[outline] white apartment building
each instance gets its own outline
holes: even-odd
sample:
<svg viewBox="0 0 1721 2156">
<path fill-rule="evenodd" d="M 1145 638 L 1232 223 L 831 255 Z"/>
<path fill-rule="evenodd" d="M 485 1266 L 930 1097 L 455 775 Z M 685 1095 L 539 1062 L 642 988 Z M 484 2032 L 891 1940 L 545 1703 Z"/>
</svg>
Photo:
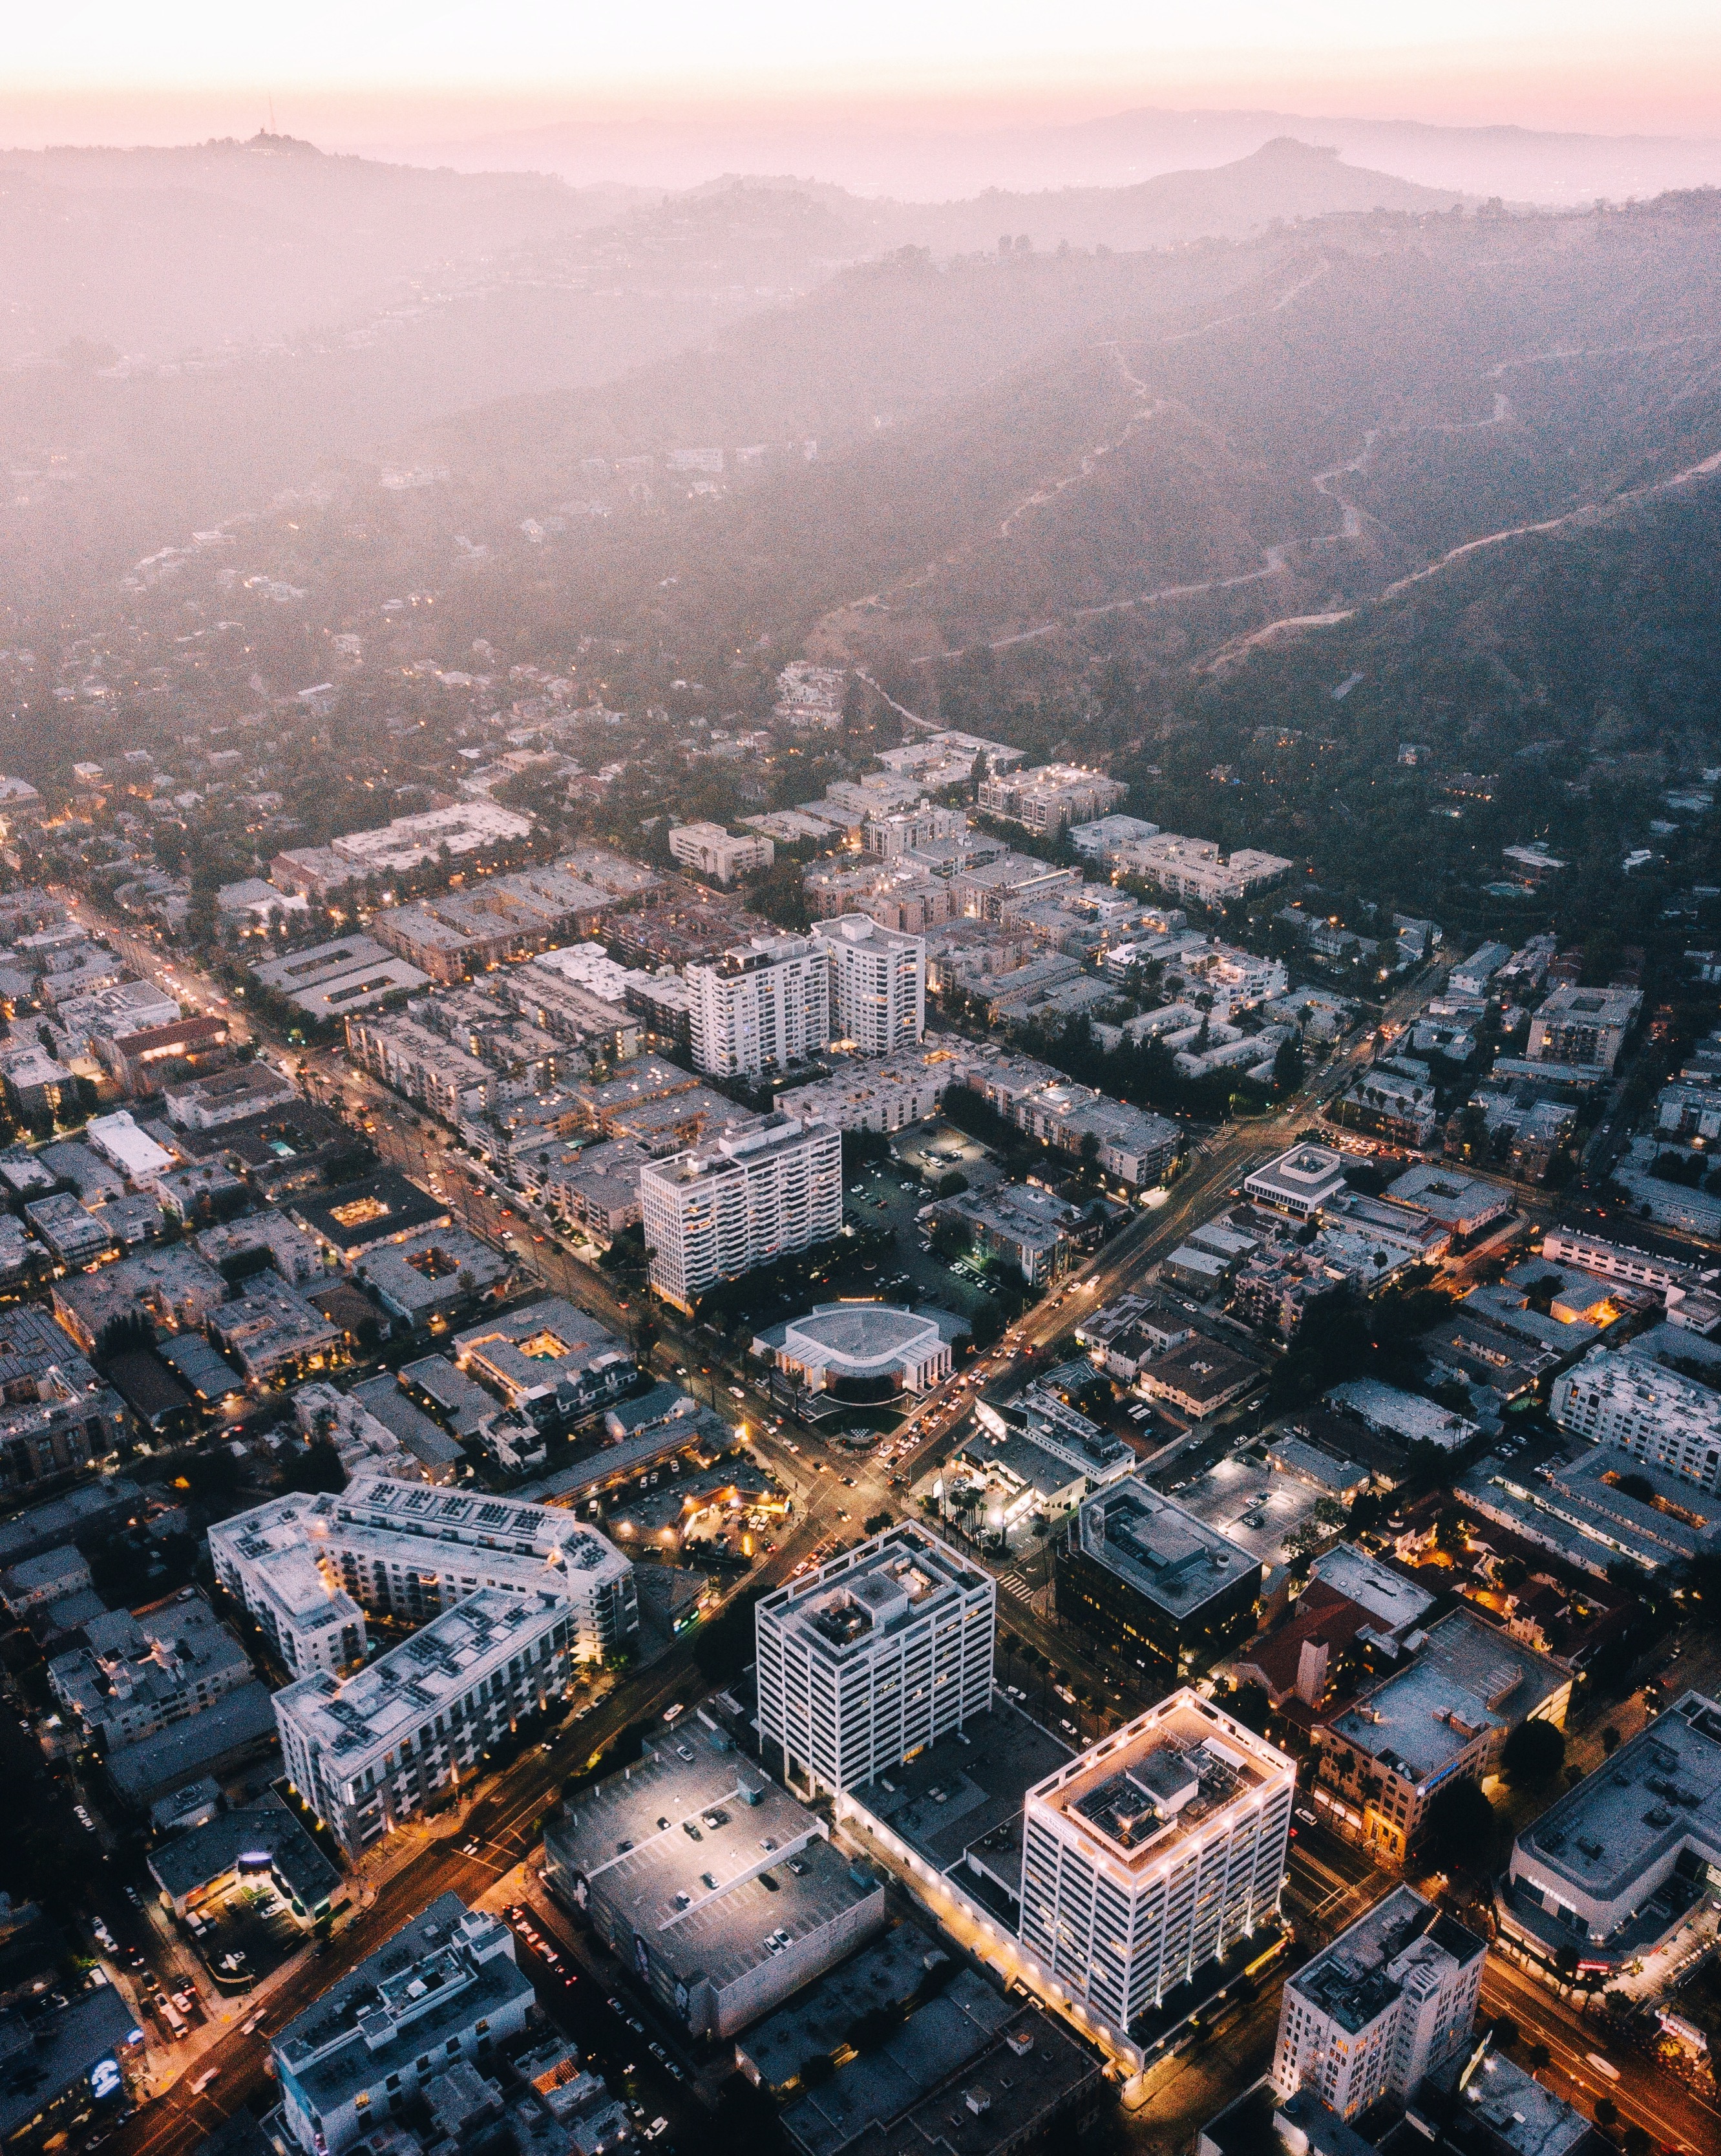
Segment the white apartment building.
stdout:
<svg viewBox="0 0 1721 2156">
<path fill-rule="evenodd" d="M 1275 1914 L 1283 1876 L 1295 1777 L 1293 1762 L 1187 1687 L 1177 1691 L 1028 1791 L 1024 1812 L 1020 1937 L 1024 1948 L 1051 1978 L 1080 2000 L 1119 2038 L 1178 1985 Z"/>
<path fill-rule="evenodd" d="M 1562 1428 L 1662 1469 L 1713 1495 L 1721 1495 L 1721 1394 L 1665 1367 L 1645 1355 L 1595 1348 L 1555 1381 L 1550 1398 L 1550 1413 Z"/>
<path fill-rule="evenodd" d="M 911 1050 L 881 1059 L 850 1059 L 837 1062 L 830 1077 L 778 1095 L 778 1109 L 805 1122 L 816 1119 L 835 1124 L 840 1130 L 866 1129 L 888 1133 L 909 1127 L 937 1112 L 949 1087 L 961 1081 L 965 1065 L 947 1049 L 924 1054 Z"/>
<path fill-rule="evenodd" d="M 1286 1982 L 1271 2079 L 1282 2100 L 1310 2087 L 1342 2118 L 1353 2119 L 1384 2097 L 1407 2102 L 1425 2076 L 1443 2066 L 1470 2041 L 1486 1954 L 1486 1943 L 1407 1887 L 1400 1886 Z"/>
<path fill-rule="evenodd" d="M 892 1527 L 804 1578 L 763 1598 L 756 1607 L 757 1683 L 762 1756 L 796 1789 L 832 1792 L 850 1789 L 900 1764 L 922 1747 L 986 1713 L 990 1705 L 996 1614 L 996 1581 L 919 1527 Z"/>
<path fill-rule="evenodd" d="M 758 834 L 733 835 L 719 825 L 706 821 L 677 825 L 669 834 L 669 845 L 673 859 L 685 866 L 726 886 L 739 875 L 750 874 L 772 866 L 774 860 L 774 846 L 769 839 Z"/>
<path fill-rule="evenodd" d="M 924 937 L 883 927 L 864 913 L 852 913 L 814 924 L 814 939 L 829 952 L 831 969 L 832 1036 L 851 1042 L 865 1054 L 881 1056 L 920 1044 L 925 1030 L 926 948 Z"/>
<path fill-rule="evenodd" d="M 835 1238 L 842 1227 L 841 1133 L 834 1125 L 778 1114 L 764 1118 L 753 1131 L 716 1139 L 641 1168 L 640 1179 L 641 1218 L 654 1291 L 678 1308 L 691 1313 L 695 1300 L 722 1280 L 737 1277 L 776 1258 Z"/>
<path fill-rule="evenodd" d="M 1621 1245 L 1569 1229 L 1549 1228 L 1545 1234 L 1540 1254 L 1550 1261 L 1567 1265 L 1601 1278 L 1617 1279 L 1664 1294 L 1671 1287 L 1688 1286 L 1694 1277 L 1690 1266 L 1629 1245 Z"/>
<path fill-rule="evenodd" d="M 392 2127 L 403 2107 L 457 2063 L 480 2073 L 497 2050 L 527 2027 L 537 2008 L 532 1979 L 515 1964 L 513 1933 L 498 1917 L 468 1909 L 452 1892 L 444 1893 L 313 2001 L 271 2040 L 272 2068 L 281 2093 L 283 2123 L 304 2156 L 339 2156 L 367 2133 L 400 2143 Z"/>
<path fill-rule="evenodd" d="M 693 1055 L 698 1070 L 723 1076 L 754 1075 L 767 1070 L 783 1070 L 806 1060 L 831 1038 L 831 958 L 827 947 L 814 939 L 787 935 L 758 938 L 706 963 L 686 968 Z"/>
<path fill-rule="evenodd" d="M 967 819 L 962 811 L 925 803 L 891 811 L 883 810 L 867 814 L 862 826 L 865 853 L 886 861 L 896 860 L 912 849 L 924 846 L 953 836 L 966 828 Z"/>
<path fill-rule="evenodd" d="M 639 1624 L 632 1566 L 611 1543 L 565 1509 L 361 1473 L 342 1493 L 280 1497 L 210 1528 L 211 1558 L 222 1588 L 244 1603 L 275 1641 L 282 1661 L 297 1674 L 339 1670 L 363 1654 L 363 1610 L 418 1625 L 482 1590 L 554 1596 L 570 1614 L 570 1651 L 579 1660 L 598 1660 L 631 1638 Z"/>
<path fill-rule="evenodd" d="M 463 1776 L 475 1774 L 485 1748 L 511 1730 L 521 1715 L 541 1711 L 569 1690 L 578 1643 L 574 1611 L 555 1591 L 527 1594 L 487 1588 L 465 1597 L 399 1645 L 344 1679 L 320 1670 L 275 1693 L 275 1711 L 288 1777 L 352 1859 L 407 1819 L 433 1810 L 451 1798 Z"/>
<path fill-rule="evenodd" d="M 983 812 L 1016 822 L 1042 834 L 1052 834 L 1072 824 L 1086 824 L 1106 815 L 1128 793 L 1128 784 L 1085 767 L 1054 763 L 985 780 L 978 789 L 977 804 Z"/>
<path fill-rule="evenodd" d="M 1239 901 L 1277 880 L 1291 869 L 1291 860 L 1254 850 L 1239 850 L 1226 859 L 1216 844 L 1163 832 L 1150 838 L 1127 843 L 1117 850 L 1116 865 L 1121 873 L 1142 876 L 1165 892 L 1210 906 Z"/>
</svg>

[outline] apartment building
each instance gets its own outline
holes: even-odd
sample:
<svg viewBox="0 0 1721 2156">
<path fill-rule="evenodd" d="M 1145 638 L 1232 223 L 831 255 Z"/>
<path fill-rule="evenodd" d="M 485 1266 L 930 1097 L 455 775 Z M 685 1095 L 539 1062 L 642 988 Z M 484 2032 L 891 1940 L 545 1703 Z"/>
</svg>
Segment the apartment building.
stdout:
<svg viewBox="0 0 1721 2156">
<path fill-rule="evenodd" d="M 864 850 L 869 855 L 884 861 L 895 860 L 908 850 L 951 837 L 965 828 L 967 819 L 961 810 L 923 803 L 891 811 L 881 808 L 866 816 L 863 826 Z"/>
<path fill-rule="evenodd" d="M 1312 2087 L 1340 2118 L 1354 2119 L 1384 2097 L 1407 2103 L 1426 2076 L 1436 2072 L 1466 2046 L 1471 2036 L 1486 1955 L 1486 1943 L 1409 1887 L 1391 1892 L 1285 1983 L 1271 2079 L 1282 2099 Z"/>
<path fill-rule="evenodd" d="M 638 1630 L 632 1566 L 606 1539 L 564 1510 L 398 1480 L 382 1474 L 361 1474 L 342 1493 L 280 1497 L 209 1529 L 210 1553 L 218 1579 L 280 1643 L 283 1661 L 295 1671 L 344 1666 L 330 1620 L 316 1620 L 316 1607 L 300 1594 L 306 1562 L 319 1574 L 318 1592 L 332 1608 L 344 1594 L 354 1609 L 360 1652 L 364 1642 L 359 1606 L 400 1622 L 419 1623 L 480 1590 L 552 1594 L 573 1612 L 573 1651 L 579 1659 L 598 1660 Z M 296 1613 L 309 1607 L 313 1620 L 308 1627 Z"/>
<path fill-rule="evenodd" d="M 1046 1972 L 1120 2038 L 1176 1988 L 1275 1915 L 1283 1876 L 1295 1778 L 1293 1762 L 1189 1688 L 1179 1690 L 1027 1791 L 1024 1809 L 1020 1938 Z"/>
<path fill-rule="evenodd" d="M 996 1613 L 996 1581 L 919 1527 L 898 1525 L 762 1599 L 756 1608 L 758 1717 L 762 1754 L 793 1786 L 809 1791 L 843 1791 L 871 1780 L 922 1747 L 986 1713 L 990 1705 Z"/>
<path fill-rule="evenodd" d="M 841 1133 L 834 1125 L 778 1115 L 766 1117 L 753 1131 L 725 1137 L 641 1167 L 640 1182 L 641 1215 L 654 1291 L 678 1308 L 691 1312 L 695 1300 L 722 1280 L 735 1278 L 788 1253 L 835 1238 L 842 1225 Z"/>
<path fill-rule="evenodd" d="M 1526 1055 L 1532 1062 L 1595 1066 L 1611 1072 L 1642 1003 L 1641 991 L 1617 988 L 1585 988 L 1563 982 L 1552 991 L 1532 1019 Z"/>
<path fill-rule="evenodd" d="M 252 1668 L 242 1648 L 196 1589 L 187 1589 L 168 1602 L 138 1611 L 113 1610 L 83 1620 L 78 1629 L 85 1643 L 49 1662 L 49 1687 L 75 1725 L 100 1752 L 111 1753 L 177 1723 L 254 1681 Z"/>
<path fill-rule="evenodd" d="M 1057 1612 L 1101 1640 L 1112 1651 L 1164 1677 L 1209 1663 L 1221 1649 L 1251 1631 L 1261 1580 L 1261 1564 L 1215 1528 L 1138 1477 L 1129 1476 L 1098 1490 L 1081 1508 L 1075 1534 L 1057 1557 Z"/>
<path fill-rule="evenodd" d="M 1239 901 L 1282 878 L 1292 867 L 1291 860 L 1255 850 L 1240 849 L 1226 858 L 1216 844 L 1162 832 L 1148 838 L 1128 841 L 1117 847 L 1113 856 L 1117 872 L 1140 876 L 1163 891 L 1210 907 Z"/>
<path fill-rule="evenodd" d="M 270 2041 L 271 2058 L 286 2128 L 306 2156 L 340 2156 L 364 2134 L 384 2132 L 408 2104 L 458 2061 L 481 2067 L 496 2047 L 527 2028 L 537 2006 L 533 1985 L 515 1964 L 513 1934 L 498 1917 L 470 1911 L 451 1891 L 442 1895 L 292 2020 Z"/>
<path fill-rule="evenodd" d="M 866 1055 L 881 1056 L 918 1045 L 924 1034 L 927 967 L 925 938 L 885 927 L 866 914 L 852 913 L 814 924 L 813 940 L 830 955 L 832 1036 L 850 1042 Z"/>
<path fill-rule="evenodd" d="M 671 857 L 693 872 L 726 886 L 739 876 L 771 867 L 774 860 L 774 846 L 769 839 L 758 834 L 733 835 L 712 822 L 696 822 L 676 826 L 668 835 Z"/>
<path fill-rule="evenodd" d="M 986 779 L 979 788 L 976 803 L 982 811 L 1016 823 L 1044 835 L 1053 834 L 1072 824 L 1087 824 L 1108 814 L 1128 793 L 1128 784 L 1085 767 L 1055 764 L 1020 771 L 1009 776 Z"/>
<path fill-rule="evenodd" d="M 555 1588 L 529 1594 L 486 1587 L 465 1596 L 388 1653 L 343 1678 L 321 1669 L 275 1694 L 275 1712 L 288 1777 L 352 1860 L 407 1819 L 434 1810 L 452 1798 L 461 1779 L 476 1774 L 484 1749 L 511 1730 L 521 1716 L 541 1712 L 568 1691 L 579 1645 L 575 1611 Z"/>
<path fill-rule="evenodd" d="M 1550 1413 L 1562 1428 L 1677 1476 L 1712 1496 L 1721 1495 L 1721 1394 L 1645 1355 L 1627 1350 L 1615 1353 L 1598 1346 L 1556 1379 L 1550 1397 Z"/>
<path fill-rule="evenodd" d="M 1322 1820 L 1341 1836 L 1369 1850 L 1380 1864 L 1400 1864 L 1414 1845 L 1440 1791 L 1459 1777 L 1480 1782 L 1495 1768 L 1508 1734 L 1525 1720 L 1539 1717 L 1563 1727 L 1571 1687 L 1571 1674 L 1462 1607 L 1433 1625 L 1412 1659 L 1316 1731 L 1319 1763 L 1313 1798 Z"/>
<path fill-rule="evenodd" d="M 698 1069 L 721 1076 L 755 1075 L 804 1063 L 831 1039 L 831 957 L 827 945 L 811 938 L 786 935 L 757 938 L 707 963 L 690 964 L 686 969 L 692 1050 Z"/>
<path fill-rule="evenodd" d="M 807 1086 L 789 1089 L 777 1096 L 779 1111 L 807 1122 L 817 1120 L 835 1124 L 840 1130 L 866 1129 L 888 1133 L 909 1127 L 936 1113 L 950 1086 L 960 1080 L 963 1065 L 948 1048 L 923 1054 L 913 1049 L 881 1058 L 833 1059 L 832 1075 Z"/>
<path fill-rule="evenodd" d="M 1545 1232 L 1540 1254 L 1551 1262 L 1570 1265 L 1601 1278 L 1616 1279 L 1665 1295 L 1668 1288 L 1688 1286 L 1693 1276 L 1690 1266 L 1642 1249 L 1616 1244 L 1571 1229 L 1551 1228 Z"/>
</svg>

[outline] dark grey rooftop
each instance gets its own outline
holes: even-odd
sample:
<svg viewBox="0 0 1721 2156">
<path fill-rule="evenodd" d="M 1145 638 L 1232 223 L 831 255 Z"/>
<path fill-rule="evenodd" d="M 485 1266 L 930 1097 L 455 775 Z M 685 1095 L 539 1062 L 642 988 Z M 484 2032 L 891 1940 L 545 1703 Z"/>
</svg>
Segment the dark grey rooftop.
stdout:
<svg viewBox="0 0 1721 2156">
<path fill-rule="evenodd" d="M 1139 1594 L 1174 1616 L 1185 1617 L 1215 1595 L 1230 1589 L 1247 1573 L 1259 1573 L 1259 1562 L 1194 1514 L 1133 1476 L 1097 1493 L 1082 1507 L 1079 1516 L 1081 1547 L 1085 1555 L 1117 1574 Z"/>
</svg>

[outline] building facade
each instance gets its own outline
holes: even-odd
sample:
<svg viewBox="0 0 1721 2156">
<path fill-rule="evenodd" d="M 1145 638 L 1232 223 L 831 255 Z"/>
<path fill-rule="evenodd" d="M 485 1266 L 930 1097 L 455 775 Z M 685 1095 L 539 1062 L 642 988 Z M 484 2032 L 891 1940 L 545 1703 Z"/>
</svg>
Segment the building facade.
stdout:
<svg viewBox="0 0 1721 2156">
<path fill-rule="evenodd" d="M 1024 1807 L 1020 1940 L 1030 1956 L 1121 2038 L 1178 1986 L 1275 1917 L 1283 1876 L 1295 1776 L 1292 1761 L 1188 1688 L 1179 1691 L 1028 1791 Z"/>
<path fill-rule="evenodd" d="M 1407 2103 L 1426 2076 L 1437 2072 L 1470 2041 L 1486 1955 L 1486 1943 L 1408 1887 L 1402 1886 L 1389 1894 L 1285 1983 L 1271 2080 L 1281 2098 L 1312 2087 L 1341 2118 L 1354 2118 L 1384 2097 Z"/>
<path fill-rule="evenodd" d="M 1550 1412 L 1563 1429 L 1665 1470 L 1712 1495 L 1721 1494 L 1721 1395 L 1646 1356 L 1597 1348 L 1556 1379 L 1550 1397 Z"/>
<path fill-rule="evenodd" d="M 1261 1578 L 1261 1565 L 1221 1534 L 1136 1476 L 1113 1481 L 1084 1503 L 1066 1545 L 1057 1553 L 1056 1592 L 1059 1614 L 1092 1634 L 1112 1651 L 1163 1677 L 1201 1666 L 1252 1628 Z"/>
<path fill-rule="evenodd" d="M 719 1076 L 748 1075 L 800 1065 L 827 1044 L 831 1036 L 830 957 L 825 947 L 813 939 L 788 935 L 761 939 L 686 968 L 691 1045 L 697 1068 Z"/>
<path fill-rule="evenodd" d="M 989 1573 L 967 1565 L 951 1548 L 917 1527 L 896 1527 L 760 1601 L 756 1609 L 758 1717 L 763 1755 L 794 1787 L 835 1792 L 866 1783 L 927 1743 L 988 1711 L 991 1698 L 997 1584 Z"/>
<path fill-rule="evenodd" d="M 835 1238 L 842 1226 L 841 1132 L 832 1125 L 778 1115 L 765 1118 L 756 1130 L 645 1164 L 640 1174 L 641 1218 L 655 1292 L 686 1312 L 718 1281 L 739 1276 L 777 1258 Z"/>
<path fill-rule="evenodd" d="M 864 913 L 852 913 L 814 924 L 814 938 L 829 952 L 831 968 L 831 1031 L 834 1037 L 850 1041 L 867 1055 L 882 1056 L 919 1045 L 925 1028 L 926 949 L 924 938 L 883 927 Z"/>
</svg>

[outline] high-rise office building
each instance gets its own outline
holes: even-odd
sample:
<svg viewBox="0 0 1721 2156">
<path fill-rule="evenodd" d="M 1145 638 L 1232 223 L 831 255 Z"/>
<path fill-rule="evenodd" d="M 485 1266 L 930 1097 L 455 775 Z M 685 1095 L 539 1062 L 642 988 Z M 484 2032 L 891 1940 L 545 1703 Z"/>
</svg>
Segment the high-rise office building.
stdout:
<svg viewBox="0 0 1721 2156">
<path fill-rule="evenodd" d="M 1467 2044 L 1471 2034 L 1486 1954 L 1485 1943 L 1407 1887 L 1399 1887 L 1285 1983 L 1271 2078 L 1282 2097 L 1311 2087 L 1341 2118 L 1353 2119 L 1383 2097 L 1406 2102 L 1426 2075 L 1436 2071 Z"/>
<path fill-rule="evenodd" d="M 751 1132 L 713 1141 L 640 1168 L 641 1219 L 654 1290 L 677 1308 L 690 1312 L 696 1299 L 722 1280 L 736 1278 L 782 1255 L 835 1238 L 842 1226 L 841 1132 L 832 1125 L 779 1115 L 767 1117 Z"/>
<path fill-rule="evenodd" d="M 1029 1790 L 1024 1809 L 1020 1938 L 1045 1971 L 1120 2036 L 1179 1984 L 1275 1914 L 1283 1876 L 1295 1776 L 1292 1761 L 1189 1688 L 1176 1692 Z"/>
<path fill-rule="evenodd" d="M 833 1037 L 851 1042 L 869 1055 L 883 1055 L 921 1042 L 925 1027 L 926 953 L 924 937 L 883 927 L 865 914 L 853 913 L 815 923 L 813 937 L 830 952 L 833 976 L 831 1023 Z"/>
<path fill-rule="evenodd" d="M 799 1789 L 835 1791 L 856 1787 L 989 1709 L 992 1688 L 997 1589 L 994 1579 L 917 1525 L 886 1529 L 804 1578 L 763 1598 L 756 1608 L 757 1684 L 762 1757 Z"/>
<path fill-rule="evenodd" d="M 783 935 L 761 938 L 686 968 L 692 1051 L 697 1069 L 720 1076 L 748 1075 L 804 1063 L 830 1039 L 830 957 L 823 944 L 808 937 Z"/>
</svg>

